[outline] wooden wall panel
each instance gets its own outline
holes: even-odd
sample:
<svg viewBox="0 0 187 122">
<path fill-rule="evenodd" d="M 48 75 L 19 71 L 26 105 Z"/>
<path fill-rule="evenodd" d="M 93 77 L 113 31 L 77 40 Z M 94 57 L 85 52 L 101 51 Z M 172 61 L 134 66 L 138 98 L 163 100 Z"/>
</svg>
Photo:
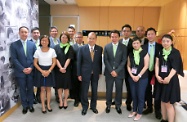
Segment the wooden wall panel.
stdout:
<svg viewBox="0 0 187 122">
<path fill-rule="evenodd" d="M 187 35 L 187 0 L 178 0 L 177 2 L 175 1 L 172 2 L 167 4 L 161 8 L 160 17 L 159 16 L 158 32 L 159 36 L 161 36 L 166 33 L 170 32 L 172 29 L 176 31 L 173 33 L 175 36 L 174 38 L 175 44 L 174 46 L 179 50 L 180 50 L 182 57 L 184 65 L 184 69 L 187 70 Z"/>
</svg>

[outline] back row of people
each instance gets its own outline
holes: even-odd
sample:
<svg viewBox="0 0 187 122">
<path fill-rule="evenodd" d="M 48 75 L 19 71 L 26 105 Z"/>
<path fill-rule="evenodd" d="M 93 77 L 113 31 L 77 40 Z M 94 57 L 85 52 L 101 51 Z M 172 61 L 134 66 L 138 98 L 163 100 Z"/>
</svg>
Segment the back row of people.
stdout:
<svg viewBox="0 0 187 122">
<path fill-rule="evenodd" d="M 88 36 L 88 44 L 82 46 L 82 42 L 78 44 L 81 48 L 77 48 L 78 52 L 76 57 L 72 47 L 68 41 L 70 41 L 70 37 L 68 33 L 64 32 L 61 33 L 59 40 L 53 36 L 51 40 L 46 36 L 41 36 L 39 43 L 40 48 L 36 51 L 36 46 L 31 41 L 27 41 L 26 47 L 24 42 L 27 40 L 28 28 L 24 27 L 19 28 L 20 40 L 15 42 L 11 46 L 11 56 L 17 72 L 16 73 L 17 80 L 20 86 L 21 101 L 23 108 L 23 114 L 27 113 L 28 108 L 32 113 L 34 110 L 33 105 L 33 95 L 31 95 L 33 92 L 31 81 L 33 81 L 32 70 L 35 65 L 36 69 L 34 76 L 35 87 L 41 87 L 41 92 L 42 112 L 46 114 L 45 101 L 44 96 L 47 95 L 47 109 L 50 113 L 52 110 L 50 106 L 51 87 L 55 87 L 57 90 L 57 100 L 59 100 L 59 107 L 60 109 L 68 107 L 67 103 L 67 99 L 69 95 L 69 89 L 76 86 L 71 83 L 71 73 L 72 71 L 70 63 L 72 59 L 77 59 L 77 68 L 74 67 L 77 72 L 75 74 L 74 81 L 76 78 L 80 87 L 80 81 L 82 81 L 81 95 L 79 89 L 73 89 L 78 97 L 75 97 L 75 102 L 74 104 L 76 107 L 81 99 L 82 108 L 82 115 L 85 115 L 89 106 L 88 99 L 88 89 L 91 80 L 91 86 L 92 94 L 90 107 L 93 112 L 97 114 L 98 112 L 96 106 L 97 102 L 97 90 L 98 82 L 102 69 L 102 47 L 96 45 L 97 35 L 91 31 Z M 127 110 L 131 111 L 131 103 L 133 100 L 133 112 L 127 117 L 131 117 L 135 116 L 134 120 L 139 120 L 143 114 L 152 113 L 153 110 L 152 105 L 152 92 L 150 83 L 153 78 L 155 73 L 154 69 L 155 63 L 157 64 L 155 90 L 156 97 L 155 98 L 155 112 L 156 118 L 160 119 L 161 117 L 160 103 L 162 103 L 162 113 L 164 122 L 167 118 L 165 111 L 170 110 L 173 103 L 180 101 L 180 89 L 179 85 L 174 84 L 178 90 L 171 94 L 177 97 L 172 97 L 163 97 L 163 91 L 165 95 L 169 95 L 172 93 L 161 89 L 164 87 L 169 90 L 171 86 L 169 81 L 172 79 L 174 74 L 179 74 L 183 75 L 182 68 L 182 60 L 174 63 L 181 64 L 174 66 L 166 63 L 164 69 L 158 62 L 160 61 L 155 58 L 166 54 L 170 61 L 174 59 L 169 55 L 174 50 L 178 51 L 172 45 L 172 37 L 166 34 L 163 38 L 164 42 L 164 38 L 168 44 L 167 47 L 170 47 L 170 51 L 166 51 L 165 47 L 155 42 L 156 32 L 154 28 L 149 28 L 147 31 L 147 35 L 148 41 L 140 39 L 143 27 L 139 27 L 139 32 L 137 28 L 137 38 L 129 39 L 132 30 L 130 25 L 126 24 L 122 28 L 123 39 L 119 41 L 120 37 L 120 33 L 116 30 L 112 31 L 110 35 L 111 43 L 107 44 L 104 49 L 104 54 L 105 72 L 104 72 L 106 83 L 106 113 L 109 113 L 112 103 L 112 91 L 114 82 L 116 88 L 115 105 L 116 111 L 121 115 L 122 93 L 123 79 L 125 78 L 127 89 L 127 101 L 126 99 Z M 162 76 L 163 73 L 168 73 L 172 71 L 166 83 L 164 78 L 168 75 Z M 174 110 L 173 113 L 168 114 L 168 118 L 172 122 L 174 115 Z M 74 38 L 82 38 L 82 34 L 78 32 Z M 147 109 L 143 111 L 145 100 L 147 101 Z M 58 32 L 57 28 L 52 28 L 51 32 L 57 33 Z M 50 49 L 52 43 L 57 45 Z M 179 51 L 176 55 L 181 59 Z M 32 63 L 33 56 L 34 54 L 34 63 Z M 64 98 L 62 98 L 62 94 L 64 91 Z M 165 53 L 161 53 L 163 49 Z M 147 98 L 144 98 L 146 94 Z"/>
</svg>

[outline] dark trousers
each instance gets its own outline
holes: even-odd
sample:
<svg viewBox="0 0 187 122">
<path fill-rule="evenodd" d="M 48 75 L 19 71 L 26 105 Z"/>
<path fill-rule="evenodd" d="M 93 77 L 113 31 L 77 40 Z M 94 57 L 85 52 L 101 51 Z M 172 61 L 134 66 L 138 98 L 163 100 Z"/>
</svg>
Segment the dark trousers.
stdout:
<svg viewBox="0 0 187 122">
<path fill-rule="evenodd" d="M 33 105 L 33 80 L 32 76 L 28 75 L 25 76 L 27 77 L 16 77 L 16 82 L 17 80 L 20 89 L 21 103 L 23 107 L 24 108 L 28 107 L 32 107 Z"/>
<path fill-rule="evenodd" d="M 77 75 L 73 75 L 72 89 L 72 93 L 73 95 L 71 96 L 74 96 L 75 102 L 80 102 L 81 100 L 81 81 L 79 81 Z"/>
<path fill-rule="evenodd" d="M 91 74 L 91 79 L 88 81 L 84 81 L 84 80 L 82 81 L 81 92 L 81 102 L 83 109 L 87 110 L 89 105 L 88 98 L 88 92 L 90 83 L 91 81 L 91 94 L 92 92 L 91 96 L 91 100 L 90 107 L 93 109 L 95 109 L 97 104 L 97 96 L 98 82 L 98 78 L 96 78 L 92 75 Z"/>
<path fill-rule="evenodd" d="M 152 108 L 152 97 L 153 99 L 152 89 L 151 80 L 154 74 L 154 71 L 150 72 L 149 70 L 148 80 L 148 84 L 146 90 L 146 94 L 145 101 L 147 102 L 147 106 L 148 108 Z"/>
<path fill-rule="evenodd" d="M 161 112 L 161 92 L 158 92 L 157 88 L 162 86 L 160 85 L 162 84 L 158 83 L 158 82 L 155 77 L 154 93 L 153 96 L 155 97 L 154 102 L 154 108 L 155 112 Z M 158 94 L 157 95 L 157 96 L 154 95 Z"/>
<path fill-rule="evenodd" d="M 129 77 L 129 81 L 130 85 L 132 98 L 133 102 L 133 112 L 137 112 L 138 114 L 142 114 L 143 108 L 144 108 L 145 92 L 148 82 L 148 78 L 142 79 L 141 78 L 138 82 L 134 82 L 131 77 Z"/>
<path fill-rule="evenodd" d="M 106 76 L 105 78 L 106 80 L 106 104 L 109 108 L 111 106 L 112 102 L 112 93 L 114 84 L 115 82 L 115 91 L 116 89 L 115 94 L 115 106 L 117 107 L 121 107 L 122 101 L 122 93 L 123 83 L 123 79 L 115 78 Z"/>
<path fill-rule="evenodd" d="M 130 85 L 128 79 L 128 77 L 127 74 L 125 80 L 127 92 L 126 105 L 130 105 L 132 102 L 132 98 L 131 94 Z"/>
</svg>

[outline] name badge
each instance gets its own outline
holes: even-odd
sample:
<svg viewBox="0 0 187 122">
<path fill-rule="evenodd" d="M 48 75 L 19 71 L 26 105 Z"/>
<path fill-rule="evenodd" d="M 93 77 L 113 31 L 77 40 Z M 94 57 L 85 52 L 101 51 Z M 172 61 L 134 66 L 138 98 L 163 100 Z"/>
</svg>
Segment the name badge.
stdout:
<svg viewBox="0 0 187 122">
<path fill-rule="evenodd" d="M 137 68 L 135 67 L 134 66 L 131 70 L 132 75 L 133 74 L 137 74 Z"/>
<path fill-rule="evenodd" d="M 166 73 L 168 68 L 167 69 L 167 65 L 162 65 L 161 68 L 161 72 Z"/>
</svg>

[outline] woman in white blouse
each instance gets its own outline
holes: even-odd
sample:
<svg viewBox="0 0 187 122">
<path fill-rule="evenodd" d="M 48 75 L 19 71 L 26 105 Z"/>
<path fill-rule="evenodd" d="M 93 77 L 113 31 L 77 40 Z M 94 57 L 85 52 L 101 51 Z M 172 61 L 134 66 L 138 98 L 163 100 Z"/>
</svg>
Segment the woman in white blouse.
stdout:
<svg viewBox="0 0 187 122">
<path fill-rule="evenodd" d="M 42 48 L 38 48 L 35 53 L 34 56 L 34 65 L 36 69 L 34 79 L 35 77 L 35 84 L 33 84 L 37 87 L 41 87 L 41 96 L 40 94 L 41 99 L 42 109 L 42 113 L 46 114 L 45 113 L 47 112 L 45 106 L 45 95 L 47 99 L 47 108 L 48 112 L 52 112 L 52 110 L 50 106 L 51 92 L 51 87 L 54 87 L 55 85 L 53 69 L 55 67 L 56 63 L 56 54 L 54 49 L 50 48 L 50 41 L 48 36 L 44 35 L 45 36 L 41 36 L 40 41 L 40 45 L 38 45 Z"/>
</svg>

